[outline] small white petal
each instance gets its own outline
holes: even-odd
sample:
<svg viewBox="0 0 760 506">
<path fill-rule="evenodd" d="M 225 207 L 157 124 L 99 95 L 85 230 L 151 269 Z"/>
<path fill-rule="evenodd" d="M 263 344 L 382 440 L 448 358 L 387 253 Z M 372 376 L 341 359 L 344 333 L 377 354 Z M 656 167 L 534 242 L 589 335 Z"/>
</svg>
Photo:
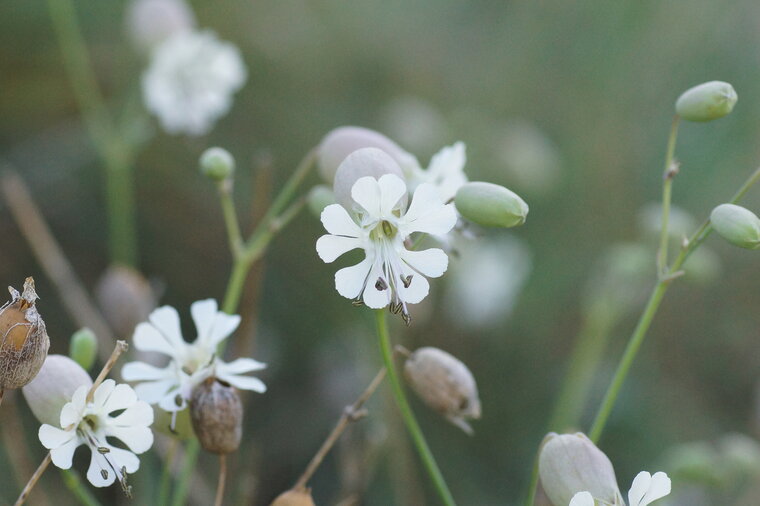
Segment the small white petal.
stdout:
<svg viewBox="0 0 760 506">
<path fill-rule="evenodd" d="M 221 312 L 217 312 L 213 320 L 210 328 L 208 334 L 199 334 L 198 338 L 198 342 L 203 344 L 211 350 L 215 350 L 219 343 L 228 337 L 236 330 L 240 323 L 241 319 L 239 315 L 231 315 Z"/>
<path fill-rule="evenodd" d="M 414 272 L 409 269 L 405 269 L 403 275 L 406 276 L 412 276 L 408 287 L 404 286 L 403 282 L 399 281 L 397 285 L 397 289 L 399 293 L 399 298 L 404 301 L 413 304 L 419 303 L 428 295 L 430 286 L 428 281 L 423 275 Z"/>
<path fill-rule="evenodd" d="M 43 446 L 48 449 L 52 449 L 57 448 L 65 444 L 71 440 L 76 439 L 77 435 L 75 430 L 66 431 L 47 424 L 42 424 L 38 432 L 38 437 Z"/>
<path fill-rule="evenodd" d="M 425 177 L 431 183 L 435 184 L 442 199 L 447 201 L 454 197 L 458 189 L 467 182 L 467 178 L 464 172 L 464 166 L 466 162 L 465 146 L 463 142 L 458 142 L 451 146 L 445 147 L 433 156 L 426 172 Z"/>
<path fill-rule="evenodd" d="M 574 495 L 569 504 L 569 506 L 596 506 L 592 495 L 588 492 L 584 491 L 585 492 L 580 492 Z"/>
<path fill-rule="evenodd" d="M 91 448 L 91 459 L 87 474 L 88 481 L 94 486 L 100 488 L 109 486 L 114 483 L 116 476 L 114 472 L 107 464 L 104 457 L 98 453 L 97 449 Z M 100 471 L 106 470 L 106 477 L 104 478 Z M 110 449 L 112 447 L 106 446 Z"/>
<path fill-rule="evenodd" d="M 642 471 L 636 476 L 628 493 L 629 506 L 646 506 L 658 499 L 667 496 L 671 491 L 671 482 L 666 473 L 659 472 L 652 476 L 649 472 Z"/>
<path fill-rule="evenodd" d="M 325 263 L 331 263 L 339 257 L 349 251 L 361 247 L 361 242 L 359 239 L 332 235 L 323 235 L 318 240 L 316 244 L 316 249 L 319 256 Z"/>
<path fill-rule="evenodd" d="M 73 424 L 77 424 L 81 421 L 85 408 L 87 394 L 90 388 L 88 385 L 82 385 L 76 390 L 72 396 L 72 400 L 62 408 L 60 416 L 60 423 L 62 428 L 66 428 Z"/>
<path fill-rule="evenodd" d="M 336 289 L 341 296 L 351 299 L 354 299 L 360 295 L 366 282 L 372 263 L 371 259 L 368 257 L 358 264 L 338 270 L 335 275 L 335 283 Z"/>
<path fill-rule="evenodd" d="M 268 366 L 265 363 L 257 361 L 251 358 L 240 358 L 228 363 L 220 362 L 216 365 L 217 371 L 222 371 L 226 374 L 241 374 L 264 369 Z"/>
<path fill-rule="evenodd" d="M 138 398 L 134 390 L 128 384 L 117 384 L 103 405 L 103 408 L 106 413 L 111 413 L 115 411 L 127 409 L 131 406 L 138 402 Z"/>
<path fill-rule="evenodd" d="M 72 465 L 73 456 L 76 450 L 83 442 L 77 437 L 75 437 L 58 447 L 50 450 L 51 459 L 54 465 L 62 469 L 70 469 Z"/>
<path fill-rule="evenodd" d="M 106 379 L 97 388 L 94 393 L 93 398 L 93 405 L 99 408 L 104 408 L 105 405 L 116 386 L 116 382 L 112 379 Z"/>
<path fill-rule="evenodd" d="M 259 378 L 245 376 L 217 373 L 217 378 L 241 390 L 249 390 L 261 393 L 266 392 L 266 385 Z"/>
<path fill-rule="evenodd" d="M 378 182 L 374 177 L 367 176 L 358 179 L 354 184 L 351 190 L 352 199 L 371 217 L 379 217 L 381 214 L 381 191 Z"/>
<path fill-rule="evenodd" d="M 419 232 L 437 235 L 443 235 L 447 233 L 457 224 L 457 214 L 452 204 L 444 204 L 441 199 L 436 188 L 428 183 L 420 185 L 414 192 L 411 205 L 401 221 L 404 233 L 407 235 L 413 232 Z"/>
<path fill-rule="evenodd" d="M 353 220 L 343 206 L 336 204 L 332 204 L 325 207 L 321 214 L 321 220 L 326 230 L 329 234 L 359 238 L 362 233 L 361 229 Z"/>
<path fill-rule="evenodd" d="M 202 336 L 209 335 L 215 319 L 218 309 L 217 302 L 213 299 L 208 299 L 194 302 L 191 306 L 191 315 L 197 331 L 197 336 Z"/>
<path fill-rule="evenodd" d="M 369 308 L 376 309 L 380 309 L 385 307 L 390 303 L 391 297 L 391 288 L 387 287 L 383 290 L 379 290 L 377 287 L 377 281 L 380 277 L 384 278 L 380 262 L 376 261 L 369 274 L 363 294 L 363 301 Z"/>
<path fill-rule="evenodd" d="M 150 449 L 153 443 L 153 434 L 150 428 L 142 426 L 134 427 L 112 427 L 105 429 L 106 435 L 116 438 L 123 442 L 131 451 L 137 454 L 141 454 Z"/>
<path fill-rule="evenodd" d="M 403 180 L 398 176 L 394 174 L 384 174 L 378 181 L 378 185 L 380 189 L 380 215 L 387 216 L 392 214 L 393 210 L 397 208 L 401 199 L 407 194 L 407 187 Z"/>
<path fill-rule="evenodd" d="M 177 349 L 187 344 L 182 337 L 179 315 L 176 310 L 170 306 L 164 306 L 155 310 L 150 314 L 149 319 L 153 325 L 166 339 L 173 348 Z"/>
<path fill-rule="evenodd" d="M 434 278 L 439 277 L 446 272 L 448 265 L 448 256 L 440 249 L 436 248 L 433 248 L 421 251 L 412 251 L 404 249 L 400 250 L 400 258 L 415 270 L 426 276 Z"/>
<path fill-rule="evenodd" d="M 158 406 L 165 411 L 172 412 L 181 411 L 187 407 L 188 400 L 188 396 L 180 387 L 163 396 L 158 402 Z"/>
<path fill-rule="evenodd" d="M 172 343 L 151 324 L 144 322 L 137 325 L 133 334 L 133 342 L 136 349 L 143 351 L 148 351 L 157 352 L 171 357 L 175 357 L 179 348 L 175 349 Z"/>
<path fill-rule="evenodd" d="M 154 417 L 153 410 L 147 402 L 143 401 L 137 401 L 120 414 L 110 420 L 110 426 L 118 427 L 129 426 L 143 426 L 148 427 L 153 423 Z"/>
<path fill-rule="evenodd" d="M 139 399 L 149 404 L 154 404 L 158 403 L 177 388 L 179 384 L 176 379 L 168 379 L 157 381 L 140 383 L 134 387 Z"/>
<path fill-rule="evenodd" d="M 139 469 L 140 465 L 139 458 L 132 452 L 118 448 L 110 447 L 111 451 L 109 454 L 120 468 L 122 467 L 126 468 L 127 473 L 130 474 L 134 473 Z"/>
<path fill-rule="evenodd" d="M 143 362 L 136 361 L 125 364 L 121 371 L 122 378 L 126 381 L 140 381 L 166 379 L 173 377 L 173 366 L 169 366 L 165 368 L 159 368 Z"/>
</svg>

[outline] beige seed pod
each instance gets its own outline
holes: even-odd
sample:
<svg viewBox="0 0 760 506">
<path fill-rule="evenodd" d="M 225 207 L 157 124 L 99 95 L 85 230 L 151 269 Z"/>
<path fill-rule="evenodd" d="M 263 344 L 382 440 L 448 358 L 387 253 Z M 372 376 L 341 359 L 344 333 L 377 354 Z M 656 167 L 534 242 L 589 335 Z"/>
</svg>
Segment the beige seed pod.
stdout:
<svg viewBox="0 0 760 506">
<path fill-rule="evenodd" d="M 9 288 L 12 300 L 0 308 L 0 390 L 18 388 L 27 384 L 37 375 L 45 360 L 49 347 L 49 338 L 46 331 L 45 323 L 39 314 L 35 305 L 37 297 L 35 290 L 33 278 L 27 277 L 21 294 L 10 286 Z"/>
<path fill-rule="evenodd" d="M 309 489 L 292 489 L 281 494 L 272 502 L 270 506 L 316 506 L 313 500 Z"/>
<path fill-rule="evenodd" d="M 451 422 L 469 435 L 473 433 L 471 426 L 467 423 L 466 419 L 479 419 L 481 415 L 481 407 L 476 383 L 469 369 L 458 359 L 445 351 L 432 347 L 423 347 L 411 354 L 405 363 L 404 370 L 405 376 L 412 388 L 427 405 L 444 416 Z"/>
<path fill-rule="evenodd" d="M 236 451 L 239 447 L 242 435 L 243 407 L 237 391 L 229 385 L 215 378 L 209 378 L 194 389 L 190 404 L 190 414 L 193 428 L 202 446 L 206 451 L 217 454 L 226 454 Z"/>
<path fill-rule="evenodd" d="M 122 337 L 131 336 L 137 324 L 146 320 L 151 311 L 156 308 L 156 297 L 150 284 L 141 273 L 134 269 L 120 265 L 112 265 L 105 272 L 99 281 L 95 290 L 98 303 L 107 321 L 117 334 Z"/>
</svg>

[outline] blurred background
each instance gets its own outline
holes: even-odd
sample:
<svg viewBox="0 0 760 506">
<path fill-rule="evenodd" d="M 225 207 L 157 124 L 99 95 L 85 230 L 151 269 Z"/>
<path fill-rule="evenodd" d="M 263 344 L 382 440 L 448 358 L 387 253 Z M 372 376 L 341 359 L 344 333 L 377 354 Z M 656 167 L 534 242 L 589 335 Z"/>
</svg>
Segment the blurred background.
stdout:
<svg viewBox="0 0 760 506">
<path fill-rule="evenodd" d="M 113 116 L 137 109 L 134 127 L 139 144 L 134 163 L 139 245 L 137 268 L 151 283 L 160 303 L 177 307 L 190 337 L 189 303 L 206 297 L 222 298 L 231 266 L 221 213 L 213 186 L 197 172 L 197 158 L 206 147 L 222 145 L 238 159 L 235 198 L 246 231 L 306 152 L 330 130 L 341 125 L 362 125 L 385 133 L 426 164 L 432 154 L 457 140 L 466 142 L 468 177 L 506 185 L 531 205 L 527 225 L 511 231 L 487 231 L 452 260 L 451 273 L 433 282 L 431 296 L 413 310 L 415 321 L 409 329 L 394 321 L 394 339 L 410 349 L 432 344 L 464 360 L 478 381 L 484 413 L 470 438 L 415 400 L 414 407 L 455 497 L 464 505 L 518 505 L 579 333 L 598 333 L 609 342 L 576 426 L 586 431 L 655 276 L 655 240 L 651 223 L 660 194 L 662 165 L 675 98 L 688 87 L 713 79 L 732 82 L 740 98 L 732 115 L 708 124 L 683 123 L 675 154 L 683 165 L 674 185 L 674 203 L 697 225 L 732 194 L 760 162 L 760 4 L 752 0 L 718 3 L 705 0 L 610 2 L 424 0 L 406 4 L 384 2 L 192 0 L 197 24 L 239 47 L 249 75 L 246 84 L 235 96 L 231 111 L 205 136 L 168 135 L 140 105 L 140 77 L 148 62 L 127 37 L 124 1 L 76 0 L 76 10 L 98 81 Z M 706 252 L 669 291 L 599 445 L 613 461 L 624 493 L 637 472 L 664 470 L 675 479 L 671 505 L 760 504 L 758 310 L 760 286 L 757 253 L 733 248 L 711 236 Z M 267 504 L 294 482 L 342 412 L 367 385 L 381 364 L 369 311 L 353 307 L 333 289 L 334 266 L 320 262 L 313 243 L 324 232 L 316 217 L 306 211 L 274 241 L 262 264 L 251 274 L 240 311 L 245 320 L 231 348 L 267 362 L 265 395 L 246 393 L 245 447 L 233 459 L 228 504 Z M 44 1 L 5 2 L 0 21 L 0 160 L 22 176 L 84 286 L 94 291 L 109 265 L 103 167 L 84 126 Z M 370 416 L 352 427 L 311 481 L 316 504 L 378 504 L 436 504 L 385 385 L 369 404 Z M 69 336 L 79 328 L 32 253 L 4 201 L 0 203 L 0 283 L 20 287 L 25 276 L 34 275 L 53 353 L 67 353 Z M 21 434 L 32 467 L 44 457 L 35 421 L 20 396 L 14 396 Z M 151 451 L 133 482 L 138 504 L 152 504 L 162 461 Z M 19 488 L 5 438 L 0 451 L 0 502 L 13 502 Z M 191 501 L 202 504 L 216 483 L 216 459 L 203 457 Z M 717 478 L 709 470 L 722 469 L 726 434 L 736 435 L 737 472 Z M 39 485 L 58 504 L 73 504 L 53 469 Z M 96 494 L 108 504 L 126 502 L 117 486 Z M 594 327 L 600 299 L 613 316 Z M 760 209 L 760 191 L 754 190 L 744 202 L 751 209 Z M 4 403 L 0 429 L 10 430 Z M 320 182 L 314 173 L 303 189 Z"/>
</svg>

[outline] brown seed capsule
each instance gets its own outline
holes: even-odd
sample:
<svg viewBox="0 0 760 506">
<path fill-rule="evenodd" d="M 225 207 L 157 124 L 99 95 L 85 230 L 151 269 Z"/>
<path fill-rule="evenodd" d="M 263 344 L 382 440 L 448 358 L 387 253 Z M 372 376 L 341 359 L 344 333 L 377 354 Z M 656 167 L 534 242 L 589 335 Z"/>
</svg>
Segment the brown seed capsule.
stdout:
<svg viewBox="0 0 760 506">
<path fill-rule="evenodd" d="M 37 296 L 35 291 L 33 278 L 29 277 L 25 280 L 22 294 L 9 286 L 12 300 L 0 308 L 0 390 L 20 388 L 28 383 L 37 375 L 45 360 L 49 347 L 49 340 L 44 322 L 38 312 L 35 303 Z"/>
<path fill-rule="evenodd" d="M 141 273 L 129 267 L 118 265 L 112 265 L 103 274 L 96 288 L 96 297 L 106 319 L 118 335 L 123 337 L 130 336 L 138 323 L 145 321 L 150 313 L 156 306 L 156 298 L 150 284 Z"/>
<path fill-rule="evenodd" d="M 309 489 L 304 489 L 298 490 L 294 489 L 285 492 L 280 495 L 272 502 L 270 506 L 316 506 L 313 500 Z"/>
<path fill-rule="evenodd" d="M 242 435 L 243 407 L 237 391 L 229 385 L 215 378 L 209 378 L 194 389 L 190 404 L 190 415 L 194 431 L 204 449 L 209 452 L 217 454 L 226 454 L 236 451 L 239 446 Z"/>
<path fill-rule="evenodd" d="M 481 414 L 481 407 L 476 384 L 472 374 L 466 366 L 454 356 L 437 348 L 429 347 L 424 347 L 417 350 L 407 359 L 404 369 L 405 376 L 412 388 L 427 405 L 444 416 L 451 422 L 470 435 L 474 432 L 465 419 L 479 419 Z"/>
</svg>

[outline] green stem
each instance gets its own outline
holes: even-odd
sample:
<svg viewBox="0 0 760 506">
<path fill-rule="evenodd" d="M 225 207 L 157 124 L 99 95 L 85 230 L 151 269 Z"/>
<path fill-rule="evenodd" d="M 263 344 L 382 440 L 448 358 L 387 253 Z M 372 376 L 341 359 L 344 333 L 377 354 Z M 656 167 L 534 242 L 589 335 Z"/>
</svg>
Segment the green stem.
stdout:
<svg viewBox="0 0 760 506">
<path fill-rule="evenodd" d="M 539 480 L 539 462 L 540 448 L 535 457 L 532 468 L 530 481 L 525 500 L 522 502 L 526 506 L 534 506 L 535 499 L 537 491 Z"/>
<path fill-rule="evenodd" d="M 677 173 L 677 169 L 674 165 L 674 154 L 680 118 L 677 114 L 673 119 L 671 126 L 667 147 L 663 180 L 662 217 L 660 240 L 657 263 L 658 267 L 658 272 L 660 275 L 666 271 L 667 267 L 669 236 L 668 231 L 673 179 Z"/>
<path fill-rule="evenodd" d="M 219 183 L 218 188 L 220 201 L 227 233 L 230 250 L 234 260 L 237 260 L 243 253 L 244 249 L 244 245 L 234 204 L 232 193 L 232 181 L 228 179 Z"/>
<path fill-rule="evenodd" d="M 72 0 L 48 0 L 48 6 L 54 28 L 62 53 L 65 68 L 86 127 L 94 145 L 105 166 L 106 178 L 106 191 L 109 233 L 109 249 L 113 261 L 129 265 L 135 265 L 137 253 L 136 242 L 135 208 L 130 147 L 123 141 L 118 129 L 110 116 L 99 88 L 81 31 Z"/>
<path fill-rule="evenodd" d="M 187 444 L 185 451 L 185 460 L 181 472 L 180 478 L 176 487 L 172 502 L 172 506 L 185 506 L 187 502 L 187 497 L 189 490 L 190 481 L 199 455 L 200 447 L 198 439 L 194 439 Z"/>
<path fill-rule="evenodd" d="M 654 289 L 625 350 L 611 383 L 606 393 L 590 431 L 589 436 L 592 441 L 597 442 L 601 436 L 609 416 L 614 406 L 627 375 L 645 337 L 653 318 L 670 283 L 678 273 L 691 253 L 697 249 L 712 232 L 712 228 L 708 219 L 691 237 L 681 251 L 666 274 L 660 278 Z M 744 183 L 731 200 L 733 204 L 739 203 L 749 189 L 760 180 L 760 167 Z"/>
<path fill-rule="evenodd" d="M 165 457 L 159 488 L 158 505 L 161 506 L 166 506 L 169 504 L 169 500 L 171 489 L 171 471 L 179 441 L 176 439 L 172 439 L 169 449 Z"/>
<path fill-rule="evenodd" d="M 375 311 L 377 332 L 382 356 L 393 391 L 396 402 L 418 453 L 425 467 L 442 502 L 447 506 L 455 506 L 455 502 L 442 475 L 433 455 L 428 446 L 423 433 L 412 411 L 394 365 L 392 348 L 388 331 L 385 311 L 381 309 Z"/>
<path fill-rule="evenodd" d="M 83 484 L 78 474 L 71 470 L 64 470 L 60 470 L 65 485 L 79 501 L 83 506 L 101 506 L 101 504 Z"/>
</svg>

